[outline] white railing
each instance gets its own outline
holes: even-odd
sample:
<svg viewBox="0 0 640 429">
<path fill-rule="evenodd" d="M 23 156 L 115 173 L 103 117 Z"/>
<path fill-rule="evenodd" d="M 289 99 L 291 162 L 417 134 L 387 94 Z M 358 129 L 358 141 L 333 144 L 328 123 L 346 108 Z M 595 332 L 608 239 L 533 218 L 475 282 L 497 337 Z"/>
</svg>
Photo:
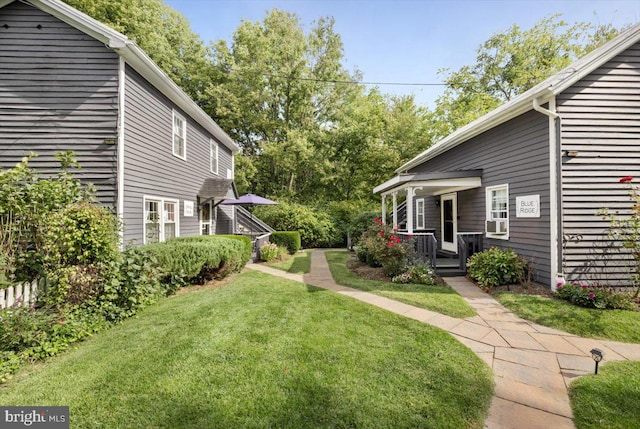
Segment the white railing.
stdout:
<svg viewBox="0 0 640 429">
<path fill-rule="evenodd" d="M 14 285 L 0 290 L 0 309 L 3 309 L 15 306 L 30 306 L 34 304 L 36 300 L 36 296 L 38 288 L 38 280 L 33 280 L 35 281 Z"/>
</svg>

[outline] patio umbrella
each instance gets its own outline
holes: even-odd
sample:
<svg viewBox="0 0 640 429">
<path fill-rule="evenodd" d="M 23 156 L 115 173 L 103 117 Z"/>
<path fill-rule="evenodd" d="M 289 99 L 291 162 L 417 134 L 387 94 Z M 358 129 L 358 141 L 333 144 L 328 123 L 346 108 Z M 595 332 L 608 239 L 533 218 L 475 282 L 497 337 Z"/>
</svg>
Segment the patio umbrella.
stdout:
<svg viewBox="0 0 640 429">
<path fill-rule="evenodd" d="M 270 205 L 279 204 L 276 202 L 268 199 L 254 194 L 245 194 L 235 200 L 225 200 L 220 204 L 227 205 L 241 205 L 245 206 L 266 205 Z M 253 241 L 252 227 L 253 219 L 253 214 L 254 213 L 250 212 L 251 217 L 250 234 Z"/>
</svg>

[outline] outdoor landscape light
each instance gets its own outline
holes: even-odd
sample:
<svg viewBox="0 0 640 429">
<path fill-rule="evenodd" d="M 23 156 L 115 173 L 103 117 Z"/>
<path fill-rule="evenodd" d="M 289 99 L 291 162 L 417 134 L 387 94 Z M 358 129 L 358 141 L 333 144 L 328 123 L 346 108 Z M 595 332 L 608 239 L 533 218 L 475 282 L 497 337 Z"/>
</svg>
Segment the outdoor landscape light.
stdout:
<svg viewBox="0 0 640 429">
<path fill-rule="evenodd" d="M 600 361 L 602 361 L 604 354 L 600 349 L 595 348 L 590 351 L 592 358 L 595 362 L 595 374 L 598 374 L 598 366 Z"/>
</svg>

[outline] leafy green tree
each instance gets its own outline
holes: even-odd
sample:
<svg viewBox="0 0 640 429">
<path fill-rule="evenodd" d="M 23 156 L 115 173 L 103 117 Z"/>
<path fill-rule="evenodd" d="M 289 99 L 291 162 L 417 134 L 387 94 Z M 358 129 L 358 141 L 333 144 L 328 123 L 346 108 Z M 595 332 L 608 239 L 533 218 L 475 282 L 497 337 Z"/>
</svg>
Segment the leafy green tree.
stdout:
<svg viewBox="0 0 640 429">
<path fill-rule="evenodd" d="M 586 23 L 577 23 L 570 25 L 561 19 L 561 15 L 554 15 L 542 19 L 530 29 L 523 30 L 515 24 L 506 31 L 494 34 L 478 48 L 475 64 L 463 66 L 457 71 L 441 70 L 447 87 L 442 95 L 438 98 L 435 109 L 431 113 L 435 138 L 439 139 L 449 134 L 458 128 L 474 120 L 529 89 L 615 36 L 620 32 L 610 25 L 596 26 Z"/>
<path fill-rule="evenodd" d="M 186 18 L 161 0 L 63 0 L 68 4 L 129 37 L 142 49 L 180 86 L 196 101 L 202 103 L 210 65 L 207 48 L 198 35 L 192 31 Z"/>
</svg>

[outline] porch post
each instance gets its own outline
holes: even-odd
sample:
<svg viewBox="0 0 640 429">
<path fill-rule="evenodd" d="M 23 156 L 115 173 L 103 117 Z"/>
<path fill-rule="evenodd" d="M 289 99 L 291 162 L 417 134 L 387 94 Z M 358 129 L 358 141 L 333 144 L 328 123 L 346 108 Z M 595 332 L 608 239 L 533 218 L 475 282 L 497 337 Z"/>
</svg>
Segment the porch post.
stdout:
<svg viewBox="0 0 640 429">
<path fill-rule="evenodd" d="M 397 228 L 398 227 L 397 210 L 397 191 L 392 192 L 393 210 L 393 228 Z"/>
<path fill-rule="evenodd" d="M 382 214 L 382 224 L 386 224 L 386 196 L 384 193 L 381 197 L 382 201 L 382 206 L 381 210 Z"/>
<path fill-rule="evenodd" d="M 407 219 L 407 234 L 413 234 L 413 199 L 415 195 L 415 187 L 407 187 L 406 207 Z"/>
</svg>

